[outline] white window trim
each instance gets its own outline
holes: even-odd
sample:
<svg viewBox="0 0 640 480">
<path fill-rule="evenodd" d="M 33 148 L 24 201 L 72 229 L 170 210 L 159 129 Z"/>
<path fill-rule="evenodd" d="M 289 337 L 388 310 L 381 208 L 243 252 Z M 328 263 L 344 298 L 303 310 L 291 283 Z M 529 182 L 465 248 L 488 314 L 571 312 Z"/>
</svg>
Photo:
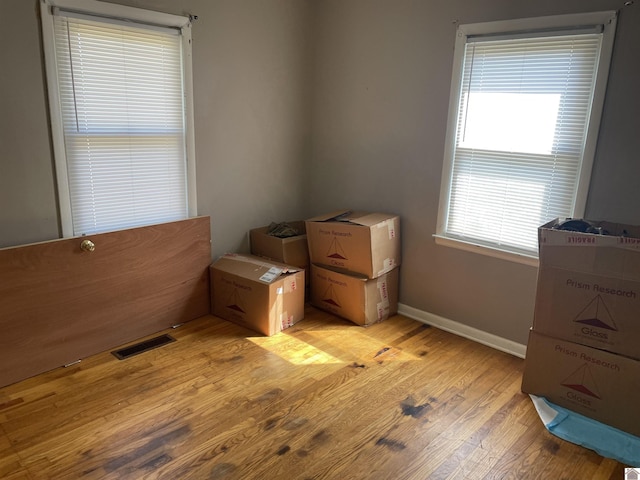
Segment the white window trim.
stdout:
<svg viewBox="0 0 640 480">
<path fill-rule="evenodd" d="M 194 119 L 191 24 L 190 18 L 181 16 L 92 0 L 40 0 L 44 55 L 51 120 L 51 126 L 58 192 L 58 201 L 63 238 L 74 237 L 71 208 L 71 200 L 64 142 L 63 124 L 57 72 L 55 61 L 55 50 L 54 17 L 52 11 L 54 7 L 91 15 L 117 19 L 124 19 L 145 24 L 179 28 L 183 39 L 182 44 L 185 117 L 185 145 L 187 161 L 186 169 L 188 212 L 189 217 L 197 217 L 197 195 L 196 191 Z"/>
<path fill-rule="evenodd" d="M 613 47 L 617 17 L 617 12 L 613 11 L 574 14 L 459 25 L 457 29 L 454 56 L 443 165 L 436 232 L 433 236 L 437 244 L 534 266 L 538 266 L 537 255 L 521 254 L 478 243 L 464 241 L 446 235 L 446 230 L 456 137 L 456 130 L 465 46 L 468 36 L 503 32 L 507 33 L 533 30 L 561 28 L 600 24 L 604 25 L 601 53 L 596 79 L 591 112 L 586 138 L 583 161 L 578 177 L 578 187 L 571 216 L 576 218 L 584 216 L 603 107 Z"/>
</svg>

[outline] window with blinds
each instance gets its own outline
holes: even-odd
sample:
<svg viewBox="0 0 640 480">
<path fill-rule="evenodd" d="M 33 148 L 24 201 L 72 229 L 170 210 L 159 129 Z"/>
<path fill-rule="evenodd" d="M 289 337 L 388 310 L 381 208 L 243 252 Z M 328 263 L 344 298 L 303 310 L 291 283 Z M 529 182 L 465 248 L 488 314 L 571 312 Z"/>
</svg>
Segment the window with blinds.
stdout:
<svg viewBox="0 0 640 480">
<path fill-rule="evenodd" d="M 594 20 L 594 15 L 574 18 L 554 17 L 555 26 L 544 26 L 545 19 L 533 19 L 533 29 L 505 34 L 495 28 L 509 28 L 505 23 L 460 26 L 456 55 L 443 179 L 437 237 L 445 243 L 458 242 L 533 258 L 537 256 L 537 227 L 556 217 L 570 217 L 583 215 L 612 43 L 611 38 L 615 13 L 606 12 L 598 23 L 586 24 L 582 20 Z"/>
<path fill-rule="evenodd" d="M 185 91 L 185 61 L 184 28 L 143 23 L 126 19 L 127 12 L 134 11 L 142 20 L 145 11 L 112 5 L 114 14 L 122 13 L 125 19 L 92 15 L 90 9 L 95 2 L 79 3 L 88 7 L 89 11 L 66 10 L 57 6 L 66 2 L 51 1 L 49 6 L 51 42 L 48 52 L 50 90 L 54 90 L 52 110 L 56 148 L 57 171 L 65 236 L 96 233 L 187 218 L 194 206 L 190 204 L 188 155 L 191 132 L 187 130 Z"/>
</svg>

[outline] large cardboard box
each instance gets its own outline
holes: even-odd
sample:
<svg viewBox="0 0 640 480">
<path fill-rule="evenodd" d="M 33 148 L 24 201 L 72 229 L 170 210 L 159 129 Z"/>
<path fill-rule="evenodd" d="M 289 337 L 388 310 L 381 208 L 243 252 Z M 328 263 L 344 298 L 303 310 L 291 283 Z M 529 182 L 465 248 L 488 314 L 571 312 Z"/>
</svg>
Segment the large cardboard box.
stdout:
<svg viewBox="0 0 640 480">
<path fill-rule="evenodd" d="M 374 279 L 369 279 L 363 275 L 342 272 L 337 270 L 312 264 L 311 269 L 311 304 L 319 308 L 349 320 L 359 325 L 368 325 L 384 320 L 397 313 L 398 295 L 399 269 L 395 268 L 389 272 L 385 273 Z"/>
<path fill-rule="evenodd" d="M 533 329 L 541 333 L 640 359 L 640 241 L 640 227 L 602 222 L 590 222 L 609 234 L 606 235 L 559 230 L 552 228 L 562 220 L 557 219 L 539 228 L 539 245 L 540 261 Z"/>
<path fill-rule="evenodd" d="M 306 221 L 306 229 L 311 263 L 333 267 L 341 270 L 365 275 L 369 278 L 376 278 L 392 270 L 401 264 L 400 221 L 397 215 L 378 213 L 355 212 L 344 210 L 315 217 Z"/>
<path fill-rule="evenodd" d="M 304 271 L 278 262 L 269 262 L 262 258 L 250 255 L 226 254 L 210 266 L 212 313 L 220 317 L 269 336 L 277 333 L 300 321 L 304 315 Z"/>
<path fill-rule="evenodd" d="M 250 248 L 252 254 L 280 262 L 289 265 L 305 268 L 309 267 L 309 255 L 307 243 L 307 239 L 304 221 L 287 222 L 292 227 L 302 233 L 299 235 L 285 238 L 281 238 L 268 234 L 269 226 L 260 227 L 250 230 Z"/>
<path fill-rule="evenodd" d="M 522 391 L 544 397 L 558 405 L 637 436 L 640 435 L 640 362 L 630 358 L 564 340 L 551 337 L 531 330 L 528 342 L 522 386 Z"/>
</svg>

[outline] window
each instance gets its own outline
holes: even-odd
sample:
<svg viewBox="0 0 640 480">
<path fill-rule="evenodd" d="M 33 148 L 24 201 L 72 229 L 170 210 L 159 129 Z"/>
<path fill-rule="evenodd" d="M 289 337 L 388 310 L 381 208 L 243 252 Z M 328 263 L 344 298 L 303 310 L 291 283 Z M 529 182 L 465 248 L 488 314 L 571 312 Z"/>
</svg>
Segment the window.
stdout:
<svg viewBox="0 0 640 480">
<path fill-rule="evenodd" d="M 191 80 L 191 43 L 189 18 L 164 14 L 90 0 L 42 0 L 43 33 L 61 217 L 64 237 L 108 231 L 181 219 L 196 215 Z"/>
<path fill-rule="evenodd" d="M 436 242 L 535 265 L 537 255 L 537 227 L 557 217 L 583 217 L 607 78 L 616 20 L 615 11 L 459 26 L 455 50 L 453 76 Z"/>
</svg>

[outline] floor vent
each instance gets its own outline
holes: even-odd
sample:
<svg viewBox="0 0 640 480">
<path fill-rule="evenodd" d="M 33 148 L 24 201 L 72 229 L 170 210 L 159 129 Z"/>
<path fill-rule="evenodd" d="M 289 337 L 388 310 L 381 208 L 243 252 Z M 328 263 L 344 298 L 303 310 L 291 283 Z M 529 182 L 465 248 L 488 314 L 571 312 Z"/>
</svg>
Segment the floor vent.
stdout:
<svg viewBox="0 0 640 480">
<path fill-rule="evenodd" d="M 152 349 L 157 348 L 176 341 L 173 337 L 165 334 L 119 350 L 113 351 L 112 354 L 121 360 L 123 360 L 133 356 L 147 351 Z"/>
</svg>

